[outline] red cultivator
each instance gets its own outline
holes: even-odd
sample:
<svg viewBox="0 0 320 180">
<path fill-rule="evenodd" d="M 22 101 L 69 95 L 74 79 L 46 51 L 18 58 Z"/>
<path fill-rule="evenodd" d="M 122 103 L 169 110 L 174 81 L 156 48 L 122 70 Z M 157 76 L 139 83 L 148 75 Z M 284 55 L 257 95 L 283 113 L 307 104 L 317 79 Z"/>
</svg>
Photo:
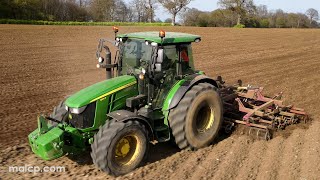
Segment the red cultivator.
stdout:
<svg viewBox="0 0 320 180">
<path fill-rule="evenodd" d="M 225 86 L 223 81 L 221 77 L 217 77 L 221 87 L 220 93 L 222 96 L 224 103 L 225 111 L 224 118 L 225 120 L 224 127 L 227 132 L 232 130 L 232 129 L 236 124 L 240 124 L 249 127 L 249 131 L 248 131 L 250 135 L 255 135 L 259 138 L 264 138 L 262 139 L 269 140 L 272 136 L 272 131 L 280 129 L 285 129 L 287 126 L 301 122 L 306 122 L 308 118 L 307 114 L 303 109 L 294 107 L 293 105 L 285 106 L 281 100 L 282 92 L 272 98 L 264 96 L 262 93 L 263 89 L 262 87 L 255 87 L 249 86 L 243 88 L 241 80 L 238 81 L 238 85 L 230 86 Z"/>
</svg>

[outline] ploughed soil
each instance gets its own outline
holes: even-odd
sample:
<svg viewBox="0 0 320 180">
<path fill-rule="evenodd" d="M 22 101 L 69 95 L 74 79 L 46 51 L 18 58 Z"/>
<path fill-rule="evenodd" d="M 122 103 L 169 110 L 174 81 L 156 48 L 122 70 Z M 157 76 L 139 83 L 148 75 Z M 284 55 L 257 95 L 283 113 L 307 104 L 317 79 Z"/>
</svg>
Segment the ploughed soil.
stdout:
<svg viewBox="0 0 320 180">
<path fill-rule="evenodd" d="M 171 144 L 158 144 L 151 147 L 148 160 L 145 165 L 118 179 L 300 179 L 320 179 L 320 113 L 319 109 L 320 93 L 320 30 L 280 29 L 235 29 L 213 28 L 179 27 L 120 27 L 120 33 L 139 31 L 160 30 L 184 32 L 202 35 L 202 42 L 194 45 L 194 56 L 197 69 L 204 70 L 211 78 L 221 74 L 228 83 L 234 83 L 241 78 L 244 82 L 265 87 L 265 94 L 271 95 L 283 91 L 285 102 L 306 109 L 313 121 L 308 125 L 303 124 L 292 126 L 269 141 L 254 141 L 245 135 L 234 133 L 230 137 L 220 136 L 212 146 L 195 151 L 180 151 Z M 105 78 L 104 71 L 96 69 L 95 50 L 100 37 L 114 38 L 110 27 L 58 26 L 0 25 L 0 137 L 0 179 L 52 178 L 97 179 L 114 179 L 95 168 L 90 159 L 89 153 L 73 158 L 64 157 L 51 161 L 45 161 L 33 155 L 27 143 L 27 135 L 37 127 L 36 118 L 38 114 L 44 113 L 48 114 L 64 97 Z M 65 166 L 65 172 L 45 173 L 9 172 L 9 166 Z"/>
</svg>

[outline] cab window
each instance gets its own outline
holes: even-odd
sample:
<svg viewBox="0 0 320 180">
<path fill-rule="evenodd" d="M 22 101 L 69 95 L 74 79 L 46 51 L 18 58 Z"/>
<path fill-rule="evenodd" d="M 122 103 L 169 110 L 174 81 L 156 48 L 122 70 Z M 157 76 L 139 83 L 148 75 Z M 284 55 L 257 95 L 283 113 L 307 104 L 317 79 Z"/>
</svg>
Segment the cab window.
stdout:
<svg viewBox="0 0 320 180">
<path fill-rule="evenodd" d="M 164 54 L 162 66 L 162 69 L 166 70 L 173 69 L 175 70 L 177 59 L 178 61 L 177 53 L 177 49 L 176 45 L 172 45 L 170 46 L 164 46 Z"/>
<path fill-rule="evenodd" d="M 123 50 L 122 65 L 122 70 L 121 74 L 130 74 L 134 73 L 134 70 L 140 67 L 140 62 L 143 61 L 150 61 L 151 59 L 151 54 L 152 52 L 151 47 L 146 45 L 145 42 L 145 41 L 137 39 L 128 39 L 124 44 Z"/>
<path fill-rule="evenodd" d="M 192 51 L 191 44 L 180 44 L 178 45 L 165 46 L 164 49 L 164 60 L 162 66 L 163 68 L 161 69 L 165 70 L 174 69 L 175 71 L 176 65 L 180 57 L 181 67 L 181 71 L 183 75 L 193 73 L 194 67 L 192 55 Z"/>
<path fill-rule="evenodd" d="M 192 55 L 192 51 L 191 44 L 183 44 L 185 45 L 180 45 L 179 50 L 179 54 L 181 65 L 181 70 L 183 75 L 185 74 L 189 74 L 194 72 L 194 67 Z"/>
</svg>

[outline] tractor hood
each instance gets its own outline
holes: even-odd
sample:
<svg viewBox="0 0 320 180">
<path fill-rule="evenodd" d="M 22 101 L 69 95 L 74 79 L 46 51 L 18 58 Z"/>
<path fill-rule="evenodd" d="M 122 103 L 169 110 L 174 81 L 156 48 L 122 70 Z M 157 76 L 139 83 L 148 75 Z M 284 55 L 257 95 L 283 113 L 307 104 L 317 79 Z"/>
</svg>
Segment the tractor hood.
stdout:
<svg viewBox="0 0 320 180">
<path fill-rule="evenodd" d="M 107 96 L 121 90 L 126 88 L 127 87 L 134 85 L 138 82 L 136 80 L 134 76 L 123 75 L 125 76 L 121 76 L 110 79 L 97 83 L 79 91 L 71 96 L 65 101 L 65 105 L 71 108 L 79 108 L 84 106 L 90 103 Z"/>
</svg>

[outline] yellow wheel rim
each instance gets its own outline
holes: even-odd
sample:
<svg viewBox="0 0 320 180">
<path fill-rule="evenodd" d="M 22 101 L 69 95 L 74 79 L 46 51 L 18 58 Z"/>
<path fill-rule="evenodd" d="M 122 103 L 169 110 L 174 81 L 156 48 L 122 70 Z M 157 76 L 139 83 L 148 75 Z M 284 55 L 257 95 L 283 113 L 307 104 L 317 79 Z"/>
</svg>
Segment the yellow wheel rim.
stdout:
<svg viewBox="0 0 320 180">
<path fill-rule="evenodd" d="M 203 133 L 207 131 L 207 130 L 211 128 L 214 122 L 214 111 L 213 107 L 212 107 L 207 103 L 203 106 L 202 106 L 198 112 L 196 120 L 196 124 L 197 130 L 199 133 Z"/>
<path fill-rule="evenodd" d="M 124 157 L 128 154 L 130 150 L 130 146 L 129 142 L 127 138 L 122 138 L 118 143 L 116 147 L 116 156 L 120 157 Z"/>
<path fill-rule="evenodd" d="M 137 158 L 141 150 L 141 143 L 138 137 L 134 134 L 130 134 L 121 138 L 117 143 L 115 147 L 115 160 L 117 164 L 121 166 L 128 165 L 132 164 Z"/>
</svg>

